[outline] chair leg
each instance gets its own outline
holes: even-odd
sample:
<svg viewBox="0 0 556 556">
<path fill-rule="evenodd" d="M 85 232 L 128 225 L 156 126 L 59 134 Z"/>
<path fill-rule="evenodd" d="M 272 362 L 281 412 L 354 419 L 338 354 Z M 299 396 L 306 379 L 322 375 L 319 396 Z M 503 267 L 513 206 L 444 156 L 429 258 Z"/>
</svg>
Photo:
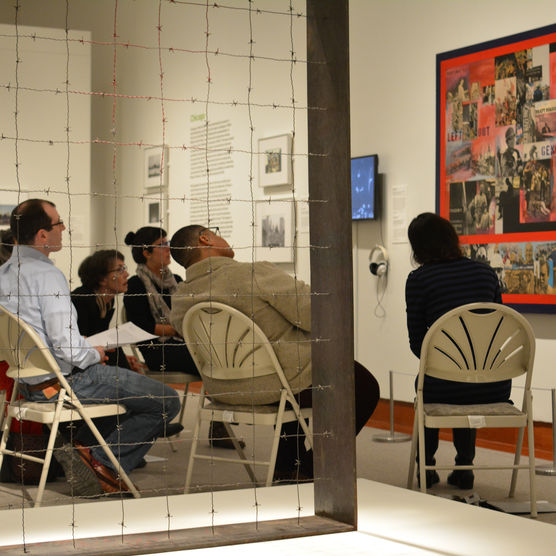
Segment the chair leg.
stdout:
<svg viewBox="0 0 556 556">
<path fill-rule="evenodd" d="M 427 489 L 426 482 L 426 471 L 425 466 L 426 466 L 425 443 L 424 419 L 418 419 L 418 431 L 419 453 L 419 470 L 420 488 L 421 492 L 426 493 Z"/>
<path fill-rule="evenodd" d="M 63 407 L 65 392 L 62 388 L 57 403 L 54 418 L 52 423 L 50 426 L 50 433 L 40 479 L 37 492 L 37 496 L 35 502 L 34 507 L 40 507 L 46 484 L 47 477 L 51 462 L 57 433 L 59 428 L 60 416 Z"/>
<path fill-rule="evenodd" d="M 231 427 L 227 422 L 223 422 L 225 428 L 228 436 L 232 442 L 236 451 L 239 455 L 240 459 L 244 461 L 243 465 L 247 472 L 252 483 L 256 485 L 257 481 L 253 468 L 248 462 L 248 460 L 243 449 Z"/>
<path fill-rule="evenodd" d="M 313 447 L 312 433 L 301 412 L 300 406 L 292 393 L 288 394 L 288 390 L 283 390 L 285 397 L 286 401 L 290 401 L 289 402 L 305 435 L 305 439 L 306 449 L 312 449 Z"/>
<path fill-rule="evenodd" d="M 178 422 L 183 425 L 187 396 L 189 387 L 189 383 L 185 383 L 183 399 L 180 410 L 179 418 Z M 167 437 L 167 440 L 173 453 L 177 453 L 177 449 L 172 439 Z M 177 440 L 181 434 L 181 432 L 174 436 Z"/>
<path fill-rule="evenodd" d="M 2 434 L 0 442 L 0 469 L 2 466 L 4 455 L 4 451 L 6 448 L 8 438 L 11 425 L 13 418 L 12 416 L 7 416 L 4 420 L 2 428 Z"/>
<path fill-rule="evenodd" d="M 185 383 L 183 401 L 181 407 L 179 418 L 179 423 L 183 425 L 185 413 L 187 398 L 190 383 Z M 175 436 L 179 437 L 181 433 L 181 432 Z"/>
<path fill-rule="evenodd" d="M 532 398 L 529 392 L 527 407 L 528 421 L 528 437 L 529 459 L 529 477 L 530 491 L 531 513 L 532 518 L 537 518 L 536 488 L 535 455 L 534 438 L 534 424 L 532 416 Z"/>
<path fill-rule="evenodd" d="M 197 414 L 194 428 L 191 448 L 189 458 L 187 469 L 184 489 L 184 493 L 187 494 L 189 493 L 195 457 L 196 452 L 199 439 L 199 435 L 201 419 L 201 413 L 203 408 L 205 396 L 203 390 L 199 399 L 199 406 L 197 410 Z"/>
<path fill-rule="evenodd" d="M 7 394 L 6 390 L 1 390 L 0 393 L 0 430 L 3 430 L 3 424 L 6 417 L 6 411 L 5 411 L 7 404 Z"/>
<path fill-rule="evenodd" d="M 276 417 L 274 435 L 268 466 L 268 470 L 265 485 L 268 487 L 272 485 L 274 474 L 279 443 L 282 425 L 283 423 L 283 416 L 285 409 L 286 398 L 285 394 L 285 390 L 283 390 L 279 405 L 279 408 Z"/>
<path fill-rule="evenodd" d="M 516 449 L 514 457 L 514 466 L 519 465 L 520 461 L 524 435 L 524 427 L 518 428 L 518 437 L 516 445 Z M 514 497 L 517 480 L 518 469 L 514 467 L 512 474 L 509 493 L 509 498 Z"/>
<path fill-rule="evenodd" d="M 417 417 L 416 413 L 414 417 L 414 422 L 412 438 L 411 442 L 410 455 L 409 467 L 407 483 L 407 489 L 412 489 L 413 488 L 415 468 L 415 460 L 417 453 L 418 430 Z"/>
</svg>

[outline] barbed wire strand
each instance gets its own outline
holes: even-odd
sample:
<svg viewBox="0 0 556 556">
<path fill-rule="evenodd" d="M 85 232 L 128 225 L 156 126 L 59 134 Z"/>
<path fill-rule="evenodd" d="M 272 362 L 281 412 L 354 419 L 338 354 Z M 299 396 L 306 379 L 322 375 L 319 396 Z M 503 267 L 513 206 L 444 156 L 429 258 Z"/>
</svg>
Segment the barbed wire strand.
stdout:
<svg viewBox="0 0 556 556">
<path fill-rule="evenodd" d="M 19 93 L 18 89 L 20 65 L 19 28 L 19 20 L 20 0 L 16 0 L 14 17 L 15 35 L 15 73 L 16 91 L 14 97 L 14 125 L 15 131 L 14 152 L 15 158 L 16 180 L 18 191 L 18 205 L 21 198 L 21 180 L 19 150 Z M 25 502 L 22 496 L 21 507 L 22 543 L 24 552 L 27 552 L 25 510 Z M 17 315 L 20 316 L 20 282 L 21 264 L 19 250 L 18 251 L 18 268 L 17 273 L 18 277 L 17 286 Z M 20 458 L 20 480 L 23 485 L 25 464 L 23 458 Z M 20 444 L 23 448 L 23 427 L 20 425 Z M 19 349 L 17 353 L 18 373 L 18 379 L 21 366 L 19 359 Z M 19 218 L 16 221 L 16 237 L 19 237 Z"/>
</svg>

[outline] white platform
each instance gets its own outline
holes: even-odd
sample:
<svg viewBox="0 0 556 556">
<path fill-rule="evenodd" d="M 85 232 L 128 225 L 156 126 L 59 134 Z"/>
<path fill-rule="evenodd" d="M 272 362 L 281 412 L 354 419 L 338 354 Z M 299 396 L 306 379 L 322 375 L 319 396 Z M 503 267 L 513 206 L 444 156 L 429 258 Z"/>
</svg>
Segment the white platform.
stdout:
<svg viewBox="0 0 556 556">
<path fill-rule="evenodd" d="M 415 555 L 430 554 L 469 555 L 475 556 L 499 554 L 510 555 L 534 554 L 538 556 L 555 554 L 556 526 L 505 514 L 367 480 L 361 478 L 358 482 L 359 530 L 355 532 L 243 545 L 182 552 L 191 556 L 198 554 L 237 554 L 240 549 L 242 555 L 307 554 L 331 555 L 346 554 Z M 150 531 L 199 527 L 210 525 L 214 515 L 214 525 L 255 521 L 255 495 L 253 489 L 178 496 L 95 503 L 24 510 L 26 543 L 72 538 L 72 519 L 75 523 L 74 538 L 82 538 L 122 534 L 121 524 L 124 519 L 126 534 Z M 256 489 L 260 521 L 297 516 L 298 498 L 302 516 L 313 515 L 313 489 L 311 484 Z M 22 543 L 22 510 L 15 509 L 2 512 L 0 546 Z M 167 500 L 171 517 L 168 522 Z"/>
</svg>

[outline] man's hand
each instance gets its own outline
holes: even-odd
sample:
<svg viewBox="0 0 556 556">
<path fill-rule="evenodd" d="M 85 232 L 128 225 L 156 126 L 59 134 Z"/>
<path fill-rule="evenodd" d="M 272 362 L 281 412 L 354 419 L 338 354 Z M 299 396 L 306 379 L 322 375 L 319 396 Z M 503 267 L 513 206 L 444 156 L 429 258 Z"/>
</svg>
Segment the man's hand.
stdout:
<svg viewBox="0 0 556 556">
<path fill-rule="evenodd" d="M 94 346 L 94 349 L 97 350 L 100 356 L 100 359 L 99 363 L 101 364 L 105 364 L 105 363 L 108 359 L 108 357 L 106 356 L 104 348 L 100 346 Z"/>
</svg>

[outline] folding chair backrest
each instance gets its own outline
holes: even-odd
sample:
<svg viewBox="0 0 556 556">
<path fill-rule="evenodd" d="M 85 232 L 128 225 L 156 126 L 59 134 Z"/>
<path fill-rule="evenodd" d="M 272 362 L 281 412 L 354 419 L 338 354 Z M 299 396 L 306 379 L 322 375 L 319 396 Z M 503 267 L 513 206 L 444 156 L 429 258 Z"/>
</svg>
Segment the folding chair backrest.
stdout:
<svg viewBox="0 0 556 556">
<path fill-rule="evenodd" d="M 183 324 L 183 335 L 193 358 L 202 377 L 221 380 L 231 380 L 253 378 L 277 373 L 283 385 L 287 385 L 282 369 L 271 345 L 266 336 L 252 320 L 236 309 L 221 303 L 213 302 L 200 302 L 186 312 Z"/>
<path fill-rule="evenodd" d="M 423 342 L 420 363 L 421 370 L 418 384 L 422 384 L 424 374 L 441 379 L 472 383 L 494 382 L 513 378 L 528 373 L 526 388 L 530 385 L 530 381 L 535 351 L 535 340 L 531 327 L 525 318 L 514 310 L 501 304 L 489 303 L 473 303 L 456 308 L 439 318 L 428 331 Z"/>
<path fill-rule="evenodd" d="M 47 347 L 33 328 L 21 319 L 0 305 L 0 360 L 6 360 L 10 366 L 6 374 L 16 380 L 50 374 L 59 374 L 59 366 Z"/>
</svg>

